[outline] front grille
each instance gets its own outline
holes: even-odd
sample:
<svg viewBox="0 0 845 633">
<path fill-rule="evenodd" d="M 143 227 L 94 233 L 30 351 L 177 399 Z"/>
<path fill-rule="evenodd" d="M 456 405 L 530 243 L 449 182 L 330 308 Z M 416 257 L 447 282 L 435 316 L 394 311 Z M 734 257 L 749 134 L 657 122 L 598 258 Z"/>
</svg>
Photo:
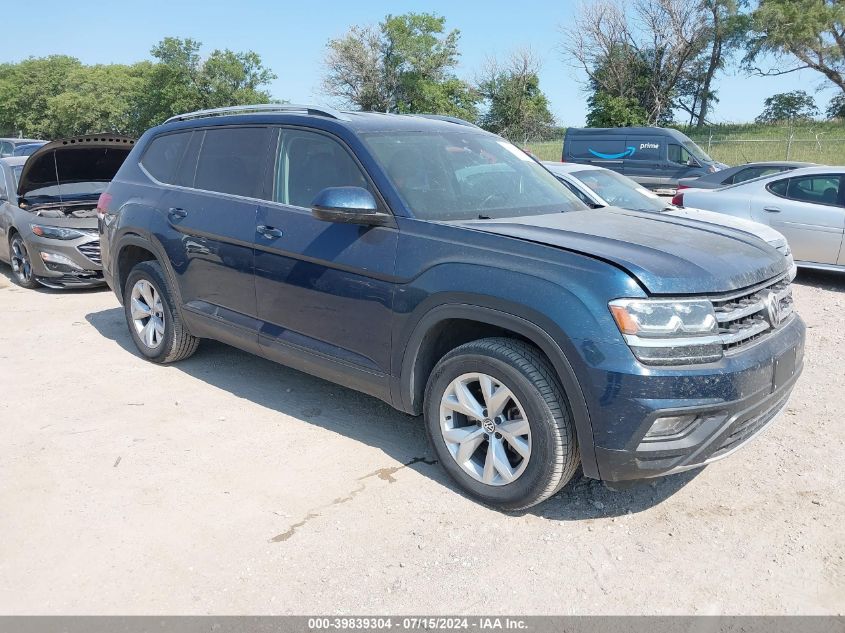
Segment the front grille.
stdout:
<svg viewBox="0 0 845 633">
<path fill-rule="evenodd" d="M 766 426 L 783 408 L 786 404 L 790 394 L 788 392 L 772 406 L 754 416 L 738 422 L 731 428 L 729 433 L 722 441 L 718 449 L 712 454 L 710 458 L 718 457 L 726 453 L 752 437 Z"/>
<path fill-rule="evenodd" d="M 788 321 L 794 310 L 790 279 L 785 276 L 776 280 L 739 293 L 712 299 L 719 327 L 719 334 L 724 352 L 737 350 L 747 346 L 770 333 L 773 329 Z"/>
<path fill-rule="evenodd" d="M 78 250 L 86 257 L 93 262 L 97 264 L 101 264 L 101 254 L 99 241 L 92 241 L 78 246 Z"/>
</svg>

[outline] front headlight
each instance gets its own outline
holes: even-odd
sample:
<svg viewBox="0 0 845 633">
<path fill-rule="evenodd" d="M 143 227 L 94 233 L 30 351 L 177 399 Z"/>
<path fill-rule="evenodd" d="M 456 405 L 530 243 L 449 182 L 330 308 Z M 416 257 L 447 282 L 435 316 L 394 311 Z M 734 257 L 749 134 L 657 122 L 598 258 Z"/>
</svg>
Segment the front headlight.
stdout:
<svg viewBox="0 0 845 633">
<path fill-rule="evenodd" d="M 608 303 L 611 313 L 624 338 L 638 359 L 647 364 L 681 364 L 711 362 L 723 356 L 718 323 L 711 301 L 704 300 L 618 299 Z"/>
<path fill-rule="evenodd" d="M 39 225 L 31 225 L 32 232 L 38 236 L 50 239 L 65 240 L 71 240 L 86 236 L 84 235 L 86 234 L 77 230 L 63 227 L 55 227 Z"/>
</svg>

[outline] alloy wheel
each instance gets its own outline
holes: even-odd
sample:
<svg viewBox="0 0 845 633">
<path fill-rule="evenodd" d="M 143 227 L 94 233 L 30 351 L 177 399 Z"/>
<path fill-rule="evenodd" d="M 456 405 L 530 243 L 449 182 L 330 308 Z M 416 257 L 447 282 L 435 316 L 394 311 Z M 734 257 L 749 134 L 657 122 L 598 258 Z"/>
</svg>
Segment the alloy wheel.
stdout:
<svg viewBox="0 0 845 633">
<path fill-rule="evenodd" d="M 139 339 L 150 349 L 156 349 L 161 345 L 164 339 L 165 325 L 164 307 L 162 302 L 161 295 L 153 285 L 145 279 L 139 279 L 133 286 L 130 299 L 130 309 L 132 322 Z"/>
<path fill-rule="evenodd" d="M 524 409 L 510 389 L 495 377 L 482 373 L 468 373 L 457 377 L 448 386 L 442 396 L 440 406 L 440 427 L 444 441 L 452 457 L 460 467 L 476 481 L 493 486 L 502 486 L 513 482 L 523 474 L 531 456 L 531 435 L 529 422 Z"/>
<path fill-rule="evenodd" d="M 23 284 L 29 284 L 32 278 L 32 269 L 27 249 L 23 241 L 19 236 L 15 236 L 11 243 L 11 266 L 13 272 Z"/>
</svg>

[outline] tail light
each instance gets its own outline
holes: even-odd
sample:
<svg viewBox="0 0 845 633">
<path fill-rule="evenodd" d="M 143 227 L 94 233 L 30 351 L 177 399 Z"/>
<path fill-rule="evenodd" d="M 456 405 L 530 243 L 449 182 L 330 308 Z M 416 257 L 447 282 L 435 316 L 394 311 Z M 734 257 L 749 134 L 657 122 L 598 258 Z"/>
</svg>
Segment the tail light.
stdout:
<svg viewBox="0 0 845 633">
<path fill-rule="evenodd" d="M 672 197 L 671 202 L 672 204 L 679 207 L 682 207 L 684 203 L 684 194 L 682 193 L 677 193 Z"/>
<path fill-rule="evenodd" d="M 111 204 L 113 198 L 111 194 L 107 192 L 103 192 L 99 196 L 96 209 L 98 218 L 100 220 L 104 220 L 105 216 L 108 211 Z"/>
</svg>

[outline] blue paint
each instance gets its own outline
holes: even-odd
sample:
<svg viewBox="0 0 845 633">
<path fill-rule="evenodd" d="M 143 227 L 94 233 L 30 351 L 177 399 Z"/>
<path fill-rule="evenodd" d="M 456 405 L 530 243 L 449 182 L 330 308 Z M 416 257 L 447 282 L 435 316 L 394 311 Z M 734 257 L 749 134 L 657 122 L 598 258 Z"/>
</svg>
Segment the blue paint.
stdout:
<svg viewBox="0 0 845 633">
<path fill-rule="evenodd" d="M 599 158 L 607 160 L 621 159 L 627 156 L 633 156 L 636 150 L 634 146 L 628 146 L 625 152 L 614 154 L 604 154 L 596 151 L 592 149 L 587 149 L 590 153 Z"/>
</svg>

